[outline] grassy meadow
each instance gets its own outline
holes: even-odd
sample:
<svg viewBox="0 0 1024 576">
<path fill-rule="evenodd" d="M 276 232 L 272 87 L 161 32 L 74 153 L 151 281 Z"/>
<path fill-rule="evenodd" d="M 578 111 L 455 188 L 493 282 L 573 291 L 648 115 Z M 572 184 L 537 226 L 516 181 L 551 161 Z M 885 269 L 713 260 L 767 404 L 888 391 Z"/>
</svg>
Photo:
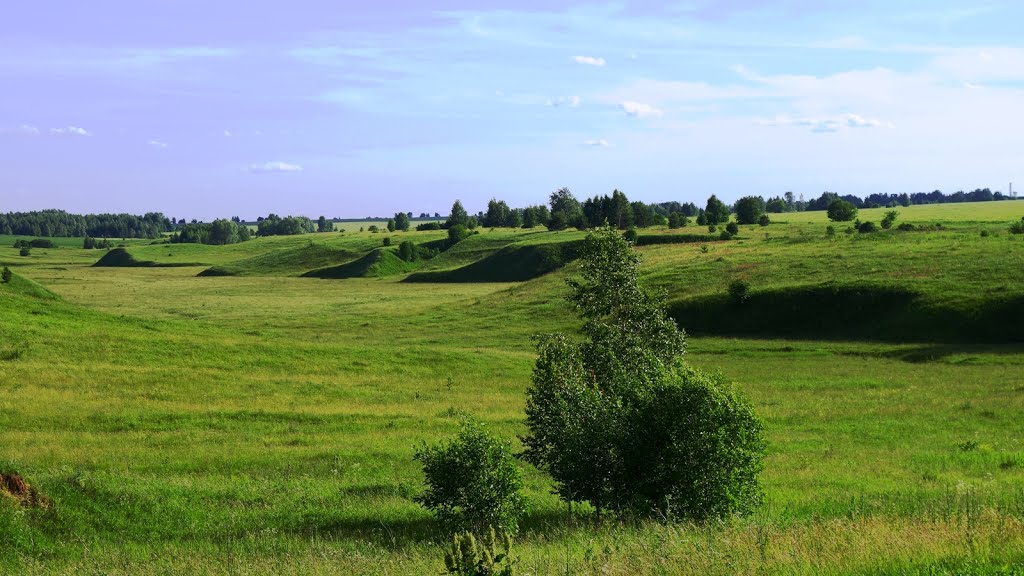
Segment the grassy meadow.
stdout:
<svg viewBox="0 0 1024 576">
<path fill-rule="evenodd" d="M 264 238 L 229 246 L 174 245 L 128 240 L 125 247 L 135 259 L 176 267 L 92 267 L 106 251 L 82 250 L 79 238 L 20 257 L 11 237 L 0 237 L 0 261 L 17 275 L 0 289 L 0 471 L 17 471 L 50 499 L 49 509 L 25 509 L 0 499 L 0 574 L 441 574 L 443 533 L 413 500 L 423 479 L 412 457 L 414 446 L 453 435 L 462 416 L 471 414 L 508 439 L 524 432 L 524 395 L 535 357 L 532 334 L 574 330 L 579 323 L 563 299 L 574 264 L 521 282 L 490 281 L 508 246 L 527 248 L 580 240 L 585 233 L 486 229 L 435 257 L 402 269 L 380 265 L 341 280 L 301 277 L 310 270 L 347 264 L 382 246 L 383 237 L 426 244 L 445 238 L 445 232 L 360 233 L 347 222 L 343 233 Z M 703 526 L 654 521 L 597 523 L 587 515 L 568 517 L 543 473 L 524 465 L 530 511 L 515 545 L 518 574 L 1024 574 L 1024 335 L 1022 322 L 1024 237 L 1008 234 L 1007 224 L 1024 216 L 1024 201 L 901 207 L 899 221 L 925 226 L 921 231 L 846 235 L 843 223 L 828 237 L 824 212 L 773 215 L 769 227 L 744 226 L 735 240 L 642 246 L 642 281 L 681 311 L 701 316 L 688 341 L 688 362 L 723 373 L 748 396 L 765 423 L 769 449 L 763 480 L 767 502 L 754 516 Z M 820 286 L 907 290 L 922 318 L 905 318 L 899 339 L 858 324 L 857 338 L 842 338 L 842 324 L 806 334 L 777 332 L 757 302 Z M 1008 323 L 996 338 L 972 338 L 972 331 L 935 331 L 938 322 L 949 318 Z M 463 281 L 405 282 L 411 272 L 443 272 L 474 265 L 481 275 L 451 275 Z M 723 299 L 730 281 L 748 281 L 752 300 L 732 308 Z M 835 301 L 823 301 L 791 312 L 810 322 Z M 679 231 L 648 229 L 640 235 L 707 232 L 692 225 Z M 878 222 L 886 210 L 862 210 L 859 218 Z M 744 334 L 743 319 L 764 324 Z M 227 275 L 197 276 L 215 266 Z"/>
</svg>

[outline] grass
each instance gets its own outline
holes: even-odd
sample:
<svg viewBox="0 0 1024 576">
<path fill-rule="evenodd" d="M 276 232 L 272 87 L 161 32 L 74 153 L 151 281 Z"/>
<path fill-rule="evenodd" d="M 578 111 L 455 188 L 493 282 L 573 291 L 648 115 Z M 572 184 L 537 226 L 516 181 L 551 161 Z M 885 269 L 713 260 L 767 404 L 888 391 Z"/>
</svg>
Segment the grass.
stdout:
<svg viewBox="0 0 1024 576">
<path fill-rule="evenodd" d="M 66 248 L 36 251 L 25 260 L 5 246 L 0 255 L 19 276 L 0 290 L 0 469 L 17 469 L 55 502 L 51 511 L 0 509 L 0 573 L 418 574 L 441 571 L 437 528 L 411 498 L 421 487 L 412 446 L 454 434 L 461 414 L 474 414 L 507 438 L 522 433 L 524 391 L 533 364 L 532 333 L 573 329 L 578 323 L 561 299 L 575 265 L 523 282 L 405 284 L 404 275 L 327 281 L 293 276 L 295 268 L 268 267 L 263 275 L 196 278 L 202 267 L 92 268 L 100 252 Z M 764 479 L 768 501 L 755 517 L 706 526 L 635 522 L 595 525 L 584 516 L 569 521 L 541 472 L 525 469 L 531 511 L 517 545 L 523 574 L 585 574 L 690 573 L 979 574 L 1020 573 L 1024 552 L 1024 348 L 1013 344 L 692 337 L 688 361 L 725 374 L 749 396 L 765 423 L 770 445 Z M 968 310 L 1001 294 L 1016 294 L 1023 241 L 1000 232 L 1001 222 L 985 224 L 994 234 L 981 239 L 976 226 L 986 214 L 944 215 L 947 230 L 827 239 L 822 223 L 796 222 L 743 230 L 734 242 L 643 246 L 643 280 L 678 301 L 718 294 L 735 278 L 745 278 L 758 290 L 874 278 Z M 131 246 L 136 259 L 226 265 L 267 254 L 272 261 L 313 241 L 330 249 L 365 253 L 381 244 L 381 234 L 346 233 L 266 239 L 230 246 Z M 583 234 L 485 230 L 430 263 L 442 270 L 455 270 L 514 245 L 540 245 L 580 238 Z M 443 232 L 393 234 L 421 243 L 443 238 Z M 40 298 L 35 285 L 60 297 Z"/>
</svg>

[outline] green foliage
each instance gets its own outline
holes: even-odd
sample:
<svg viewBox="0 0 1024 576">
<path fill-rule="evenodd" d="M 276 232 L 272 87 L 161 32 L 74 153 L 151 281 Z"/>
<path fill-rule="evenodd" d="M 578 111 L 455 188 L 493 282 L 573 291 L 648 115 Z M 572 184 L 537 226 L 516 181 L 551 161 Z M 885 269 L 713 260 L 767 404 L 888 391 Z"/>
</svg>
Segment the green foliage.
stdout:
<svg viewBox="0 0 1024 576">
<path fill-rule="evenodd" d="M 726 226 L 726 231 L 731 235 L 735 235 L 739 233 L 739 228 L 737 222 L 729 222 Z"/>
<path fill-rule="evenodd" d="M 449 247 L 469 237 L 473 233 L 461 224 L 456 224 L 448 229 L 448 245 Z"/>
<path fill-rule="evenodd" d="M 538 356 L 527 398 L 528 435 L 523 438 L 526 459 L 553 475 L 557 493 L 566 501 L 587 501 L 597 509 L 641 514 L 664 513 L 699 519 L 747 511 L 756 504 L 760 493 L 755 479 L 764 453 L 759 424 L 751 411 L 738 408 L 738 399 L 716 389 L 720 384 L 681 364 L 686 336 L 666 314 L 663 304 L 640 287 L 637 278 L 639 258 L 627 241 L 608 226 L 587 237 L 582 253 L 581 278 L 569 280 L 569 298 L 584 321 L 580 344 L 558 333 L 537 338 Z M 686 433 L 667 418 L 657 418 L 651 428 L 638 420 L 657 414 L 658 408 L 668 402 L 676 409 L 679 403 L 701 397 L 690 388 L 700 388 L 707 401 L 691 408 L 690 423 L 699 422 L 696 413 L 716 405 L 728 405 L 727 411 L 709 411 L 698 433 L 722 439 L 721 443 L 684 447 L 676 442 Z M 747 459 L 718 460 L 729 446 Z M 681 485 L 676 482 L 686 474 L 691 483 Z M 694 478 L 707 478 L 707 484 L 698 486 Z M 736 414 L 735 422 L 718 417 Z"/>
<path fill-rule="evenodd" d="M 859 233 L 872 233 L 878 231 L 878 226 L 871 221 L 867 221 L 859 224 L 856 228 Z"/>
<path fill-rule="evenodd" d="M 631 244 L 636 244 L 638 239 L 638 233 L 635 228 L 627 229 L 623 235 L 626 240 Z"/>
<path fill-rule="evenodd" d="M 734 208 L 736 219 L 739 224 L 750 225 L 756 224 L 764 213 L 766 208 L 763 198 L 755 196 L 746 196 L 736 201 Z"/>
<path fill-rule="evenodd" d="M 446 550 L 444 558 L 446 573 L 461 576 L 512 576 L 515 562 L 511 557 L 511 537 L 505 532 L 501 532 L 501 550 L 497 548 L 497 537 L 493 527 L 489 527 L 483 539 L 482 545 L 478 547 L 474 536 L 470 531 L 454 535 L 450 548 Z"/>
<path fill-rule="evenodd" d="M 401 259 L 407 262 L 414 262 L 417 258 L 417 249 L 415 244 L 409 240 L 404 240 L 399 245 L 398 254 Z"/>
<path fill-rule="evenodd" d="M 749 284 L 742 280 L 737 279 L 730 283 L 728 289 L 729 299 L 736 305 L 741 305 L 745 303 L 749 296 Z"/>
<path fill-rule="evenodd" d="M 451 209 L 450 214 L 443 227 L 449 229 L 455 226 L 461 226 L 465 228 L 468 228 L 470 224 L 470 218 L 467 212 L 464 208 L 460 200 L 455 200 Z"/>
<path fill-rule="evenodd" d="M 22 246 L 19 251 L 19 255 L 23 257 L 26 257 L 31 255 L 31 248 L 28 246 Z"/>
<path fill-rule="evenodd" d="M 1008 231 L 1012 234 L 1024 234 L 1024 217 L 1020 221 L 1012 223 Z"/>
<path fill-rule="evenodd" d="M 314 232 L 315 228 L 311 220 L 306 217 L 302 217 L 288 216 L 283 218 L 275 214 L 270 214 L 265 218 L 258 220 L 257 227 L 257 235 L 262 237 L 271 236 L 296 235 Z"/>
<path fill-rule="evenodd" d="M 389 219 L 387 223 L 386 227 L 389 232 L 394 232 L 396 228 L 396 224 L 394 219 Z"/>
<path fill-rule="evenodd" d="M 379 230 L 378 226 L 374 225 L 370 225 L 368 228 L 368 232 L 372 233 L 376 233 L 380 231 Z"/>
<path fill-rule="evenodd" d="M 393 218 L 395 229 L 399 231 L 408 231 L 411 225 L 410 220 L 408 213 L 402 212 L 397 212 Z"/>
<path fill-rule="evenodd" d="M 391 246 L 392 242 L 392 241 L 391 237 L 384 237 L 383 240 L 383 246 Z"/>
<path fill-rule="evenodd" d="M 416 228 L 417 231 L 427 231 L 438 230 L 442 229 L 442 224 L 438 222 L 425 222 L 417 225 Z"/>
<path fill-rule="evenodd" d="M 16 248 L 25 248 L 23 247 L 33 248 L 52 249 L 57 247 L 52 240 L 41 238 L 29 240 L 20 239 L 15 241 L 14 246 Z"/>
<path fill-rule="evenodd" d="M 434 446 L 423 445 L 416 449 L 414 457 L 423 467 L 426 485 L 424 493 L 415 497 L 415 501 L 432 511 L 449 529 L 481 532 L 496 525 L 504 532 L 514 534 L 518 529 L 519 520 L 525 512 L 526 504 L 520 492 L 522 485 L 521 474 L 511 450 L 511 444 L 490 434 L 481 423 L 465 420 L 456 438 L 448 443 Z"/>
<path fill-rule="evenodd" d="M 836 228 L 832 225 L 828 225 L 826 228 L 826 236 L 830 238 L 834 237 L 836 233 Z"/>
<path fill-rule="evenodd" d="M 853 221 L 859 211 L 853 204 L 845 200 L 839 199 L 835 199 L 828 205 L 827 212 L 828 218 L 834 222 L 840 222 Z"/>
<path fill-rule="evenodd" d="M 727 230 L 722 230 L 719 236 L 719 240 L 726 241 L 730 240 L 733 238 L 733 234 Z"/>
<path fill-rule="evenodd" d="M 728 207 L 713 194 L 708 200 L 704 212 L 705 220 L 708 225 L 714 225 L 727 222 L 730 216 Z"/>
<path fill-rule="evenodd" d="M 13 274 L 10 269 L 6 266 L 4 266 L 2 272 L 0 275 L 0 281 L 5 284 L 10 282 L 13 276 Z"/>
<path fill-rule="evenodd" d="M 107 239 L 98 239 L 86 236 L 83 241 L 83 249 L 109 249 L 113 247 L 113 244 Z"/>
<path fill-rule="evenodd" d="M 899 212 L 895 210 L 890 210 L 885 213 L 885 215 L 881 221 L 881 227 L 886 230 L 891 229 L 894 223 L 898 216 Z"/>
<path fill-rule="evenodd" d="M 770 216 L 766 213 L 761 215 L 758 219 L 758 224 L 763 227 L 770 225 L 771 221 Z"/>
<path fill-rule="evenodd" d="M 684 227 L 688 224 L 688 220 L 686 216 L 679 212 L 670 212 L 668 219 L 668 227 L 671 229 L 676 229 Z"/>
<path fill-rule="evenodd" d="M 581 204 L 567 188 L 562 188 L 550 194 L 550 217 L 546 225 L 551 230 L 561 230 L 572 227 L 582 230 L 587 228 L 587 222 Z"/>
<path fill-rule="evenodd" d="M 709 224 L 711 225 L 708 225 L 708 232 L 713 234 L 713 233 L 717 232 L 717 226 L 713 224 Z"/>
</svg>

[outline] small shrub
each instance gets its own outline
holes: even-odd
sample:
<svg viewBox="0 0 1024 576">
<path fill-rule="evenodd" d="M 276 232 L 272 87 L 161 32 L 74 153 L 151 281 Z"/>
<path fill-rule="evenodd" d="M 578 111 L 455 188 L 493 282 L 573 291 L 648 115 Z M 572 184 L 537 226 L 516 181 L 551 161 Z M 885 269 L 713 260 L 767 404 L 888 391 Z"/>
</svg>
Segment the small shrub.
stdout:
<svg viewBox="0 0 1024 576">
<path fill-rule="evenodd" d="M 0 280 L 4 283 L 8 283 L 12 280 L 13 274 L 9 268 L 5 266 L 2 271 L 2 274 L 0 274 Z"/>
<path fill-rule="evenodd" d="M 406 240 L 400 243 L 398 253 L 401 259 L 407 262 L 414 262 L 417 258 L 417 249 L 415 245 L 412 241 Z"/>
<path fill-rule="evenodd" d="M 853 234 L 856 230 L 852 226 L 848 226 L 844 231 L 845 234 L 849 235 Z"/>
<path fill-rule="evenodd" d="M 636 244 L 638 239 L 638 234 L 635 228 L 631 228 L 626 230 L 624 234 L 624 238 L 631 244 Z"/>
<path fill-rule="evenodd" d="M 836 230 L 835 232 L 835 227 L 832 225 L 828 225 L 826 228 L 826 236 L 831 238 L 835 236 Z"/>
<path fill-rule="evenodd" d="M 502 552 L 497 551 L 497 538 L 492 526 L 484 537 L 482 546 L 478 547 L 475 538 L 472 533 L 467 532 L 453 536 L 453 540 L 449 549 L 445 553 L 444 560 L 447 573 L 459 576 L 512 576 L 515 562 L 511 557 L 511 537 L 506 533 L 501 533 Z"/>
<path fill-rule="evenodd" d="M 728 230 L 722 230 L 720 234 L 719 239 L 724 241 L 731 240 L 733 236 Z"/>
<path fill-rule="evenodd" d="M 838 222 L 852 221 L 856 217 L 858 210 L 852 203 L 841 199 L 836 199 L 831 202 L 827 209 L 827 215 L 831 221 Z"/>
<path fill-rule="evenodd" d="M 717 229 L 716 225 L 712 224 L 708 226 L 708 229 L 709 233 L 714 233 L 718 230 Z"/>
<path fill-rule="evenodd" d="M 701 245 L 700 249 L 701 253 L 708 253 L 709 251 L 709 246 L 705 244 L 703 245 Z"/>
<path fill-rule="evenodd" d="M 448 242 L 449 246 L 453 245 L 469 237 L 472 233 L 463 224 L 455 224 L 448 229 Z"/>
<path fill-rule="evenodd" d="M 31 252 L 31 248 L 27 246 L 22 246 L 19 252 L 19 256 L 25 257 L 30 256 Z"/>
<path fill-rule="evenodd" d="M 913 224 L 905 222 L 897 226 L 897 230 L 906 232 L 907 231 L 914 231 L 916 228 Z"/>
<path fill-rule="evenodd" d="M 877 231 L 878 227 L 874 223 L 870 221 L 862 222 L 857 229 L 859 233 L 872 233 Z"/>
<path fill-rule="evenodd" d="M 1015 234 L 1024 234 L 1024 217 L 1022 217 L 1021 221 L 1015 222 L 1009 227 L 1010 233 Z"/>
<path fill-rule="evenodd" d="M 728 231 L 730 235 L 735 235 L 739 233 L 739 228 L 737 222 L 729 222 L 726 226 L 726 231 Z"/>
<path fill-rule="evenodd" d="M 988 230 L 981 230 L 980 235 L 982 237 L 988 237 L 990 234 Z"/>
<path fill-rule="evenodd" d="M 729 297 L 732 302 L 737 305 L 741 305 L 749 298 L 749 284 L 742 280 L 737 279 L 730 283 L 728 290 Z"/>
<path fill-rule="evenodd" d="M 442 225 L 438 222 L 427 222 L 416 225 L 416 231 L 427 231 L 438 230 L 442 229 Z"/>
<path fill-rule="evenodd" d="M 379 228 L 375 225 L 370 225 L 368 229 L 369 232 L 373 233 L 377 233 L 379 230 Z"/>
<path fill-rule="evenodd" d="M 392 242 L 392 241 L 391 237 L 386 237 L 384 238 L 383 239 L 383 246 L 391 246 Z"/>
<path fill-rule="evenodd" d="M 525 503 L 520 491 L 522 483 L 520 471 L 512 454 L 510 443 L 502 441 L 488 433 L 483 425 L 467 420 L 463 424 L 459 435 L 450 443 L 433 446 L 423 445 L 415 451 L 414 459 L 422 463 L 427 489 L 414 500 L 432 511 L 444 525 L 453 530 L 473 530 L 479 533 L 491 526 L 498 526 L 504 533 L 515 534 L 519 520 L 525 511 Z"/>
<path fill-rule="evenodd" d="M 771 220 L 768 214 L 763 214 L 759 217 L 758 222 L 758 224 L 763 227 L 768 226 L 771 222 Z"/>
<path fill-rule="evenodd" d="M 887 211 L 884 217 L 881 222 L 881 227 L 886 230 L 890 229 L 898 216 L 898 211 L 894 210 L 889 210 L 891 211 Z"/>
</svg>

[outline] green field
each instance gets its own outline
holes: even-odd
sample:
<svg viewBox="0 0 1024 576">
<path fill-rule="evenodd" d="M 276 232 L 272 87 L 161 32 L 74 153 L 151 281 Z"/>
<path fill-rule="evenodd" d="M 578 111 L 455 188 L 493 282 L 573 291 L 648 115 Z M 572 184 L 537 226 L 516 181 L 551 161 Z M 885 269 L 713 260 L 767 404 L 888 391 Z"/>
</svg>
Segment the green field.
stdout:
<svg viewBox="0 0 1024 576">
<path fill-rule="evenodd" d="M 82 250 L 79 238 L 20 257 L 11 237 L 0 237 L 0 262 L 18 275 L 0 289 L 0 473 L 16 470 L 52 501 L 50 509 L 23 509 L 0 500 L 0 574 L 436 574 L 442 572 L 441 531 L 412 499 L 423 479 L 412 457 L 414 446 L 453 435 L 463 414 L 475 416 L 508 439 L 524 432 L 524 395 L 535 357 L 530 336 L 580 325 L 562 298 L 575 267 L 568 256 L 548 273 L 520 282 L 494 281 L 511 262 L 501 258 L 580 240 L 585 233 L 486 229 L 433 258 L 410 265 L 351 266 L 345 279 L 304 278 L 310 270 L 351 264 L 390 238 L 428 244 L 444 238 L 445 232 L 357 233 L 346 223 L 344 233 L 265 238 L 223 247 L 124 242 L 133 258 L 171 267 L 92 267 L 106 251 Z M 764 474 L 767 502 L 755 516 L 705 526 L 568 518 L 542 472 L 524 468 L 531 509 L 516 544 L 517 574 L 1024 574 L 1024 236 L 1008 234 L 1008 224 L 1024 216 L 1024 201 L 901 207 L 899 221 L 926 226 L 920 231 L 846 235 L 843 224 L 828 238 L 824 212 L 774 215 L 770 227 L 742 226 L 737 240 L 641 246 L 643 284 L 665 293 L 681 325 L 689 330 L 688 361 L 735 380 L 764 420 L 770 449 Z M 736 278 L 750 283 L 751 299 L 741 307 L 727 302 L 726 288 Z M 836 316 L 833 309 L 850 293 L 864 295 L 859 309 Z M 445 282 L 406 282 L 416 273 L 444 276 Z M 879 221 L 886 210 L 861 210 L 860 219 Z M 198 276 L 213 267 L 231 275 Z M 692 225 L 677 233 L 706 233 Z M 641 235 L 678 232 L 652 228 Z"/>
</svg>

